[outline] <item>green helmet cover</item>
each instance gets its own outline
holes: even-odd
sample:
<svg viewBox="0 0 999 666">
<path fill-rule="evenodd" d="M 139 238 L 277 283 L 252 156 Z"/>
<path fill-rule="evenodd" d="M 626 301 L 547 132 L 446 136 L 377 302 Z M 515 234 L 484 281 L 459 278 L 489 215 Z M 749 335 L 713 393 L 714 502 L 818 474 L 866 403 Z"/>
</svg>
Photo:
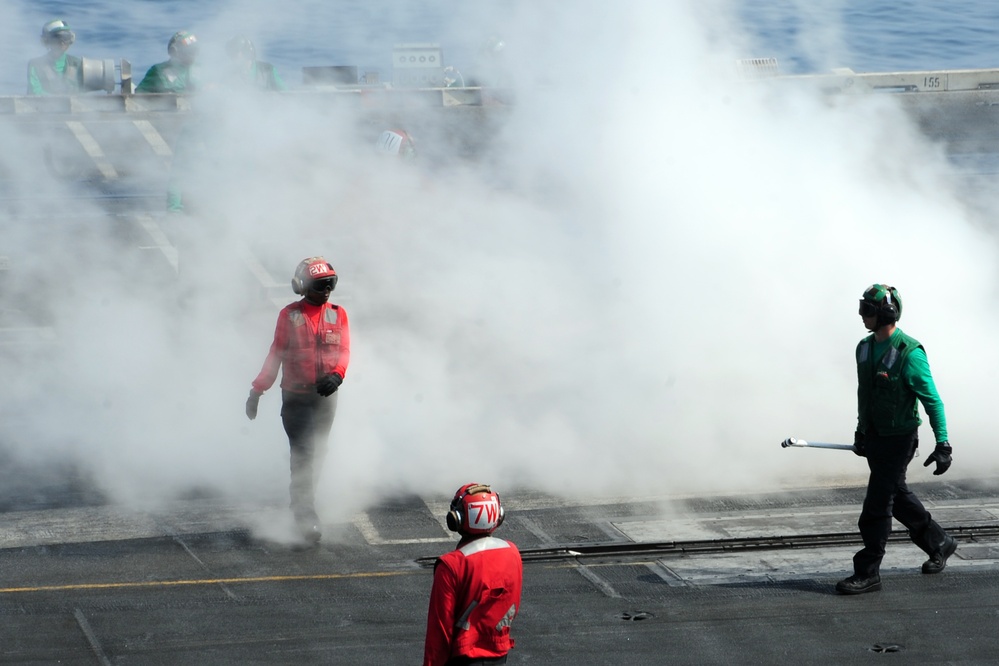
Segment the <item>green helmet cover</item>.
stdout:
<svg viewBox="0 0 999 666">
<path fill-rule="evenodd" d="M 172 36 L 168 43 L 167 49 L 168 53 L 171 57 L 177 56 L 183 54 L 192 57 L 198 54 L 198 41 L 196 37 L 193 33 L 186 31 L 179 31 Z"/>
<path fill-rule="evenodd" d="M 864 291 L 862 301 L 874 305 L 878 315 L 879 323 L 892 323 L 900 319 L 902 312 L 902 301 L 897 289 L 885 284 L 876 283 L 871 285 Z"/>
</svg>

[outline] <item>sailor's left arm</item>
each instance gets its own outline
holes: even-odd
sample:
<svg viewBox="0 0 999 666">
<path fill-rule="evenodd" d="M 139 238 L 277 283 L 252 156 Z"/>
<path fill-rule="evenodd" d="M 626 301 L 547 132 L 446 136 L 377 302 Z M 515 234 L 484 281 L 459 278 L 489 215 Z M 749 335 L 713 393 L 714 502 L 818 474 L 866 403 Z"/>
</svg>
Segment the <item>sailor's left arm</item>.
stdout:
<svg viewBox="0 0 999 666">
<path fill-rule="evenodd" d="M 949 442 L 944 406 L 937 389 L 931 373 L 927 357 L 924 348 L 916 348 L 909 356 L 905 371 L 905 380 L 909 387 L 916 395 L 922 404 L 934 433 L 936 442 Z"/>
</svg>

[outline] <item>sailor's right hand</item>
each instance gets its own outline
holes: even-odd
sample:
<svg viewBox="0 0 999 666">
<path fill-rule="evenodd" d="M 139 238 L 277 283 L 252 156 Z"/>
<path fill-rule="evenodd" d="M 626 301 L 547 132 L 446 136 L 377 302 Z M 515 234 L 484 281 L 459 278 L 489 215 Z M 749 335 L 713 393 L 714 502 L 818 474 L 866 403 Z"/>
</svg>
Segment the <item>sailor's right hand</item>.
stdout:
<svg viewBox="0 0 999 666">
<path fill-rule="evenodd" d="M 248 419 L 253 420 L 255 419 L 257 415 L 259 399 L 262 394 L 252 389 L 251 390 L 245 404 L 245 412 Z"/>
<path fill-rule="evenodd" d="M 866 457 L 866 441 L 865 434 L 859 431 L 855 431 L 853 447 L 853 451 L 857 456 Z"/>
</svg>

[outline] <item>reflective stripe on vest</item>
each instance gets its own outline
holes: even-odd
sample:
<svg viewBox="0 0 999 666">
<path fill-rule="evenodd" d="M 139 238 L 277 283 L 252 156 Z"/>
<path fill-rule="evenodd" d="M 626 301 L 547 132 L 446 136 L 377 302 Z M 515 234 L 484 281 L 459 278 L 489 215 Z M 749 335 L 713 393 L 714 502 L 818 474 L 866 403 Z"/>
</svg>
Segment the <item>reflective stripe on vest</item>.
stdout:
<svg viewBox="0 0 999 666">
<path fill-rule="evenodd" d="M 294 309 L 289 312 L 289 319 L 292 325 L 296 327 L 303 326 L 306 322 L 305 316 L 300 309 Z M 338 318 L 338 309 L 332 305 L 324 310 L 324 319 L 326 323 L 336 325 Z"/>
<path fill-rule="evenodd" d="M 890 347 L 886 352 L 884 358 L 882 359 L 882 363 L 887 369 L 891 369 L 900 356 L 899 350 L 894 347 Z"/>
<path fill-rule="evenodd" d="M 496 631 L 501 632 L 503 628 L 507 628 L 512 626 L 512 622 L 517 613 L 517 609 L 514 603 L 496 626 Z"/>
<path fill-rule="evenodd" d="M 459 629 L 466 630 L 471 629 L 468 621 L 472 612 L 478 605 L 478 601 L 473 600 L 456 622 L 455 627 Z"/>
<path fill-rule="evenodd" d="M 459 549 L 466 557 L 476 553 L 495 549 L 508 548 L 509 544 L 504 540 L 489 536 L 487 536 L 472 541 Z"/>
<path fill-rule="evenodd" d="M 881 363 L 886 369 L 891 369 L 902 355 L 896 347 L 890 346 L 882 358 Z M 871 357 L 872 343 L 866 342 L 860 345 L 857 352 L 857 363 L 860 364 L 868 361 Z"/>
</svg>

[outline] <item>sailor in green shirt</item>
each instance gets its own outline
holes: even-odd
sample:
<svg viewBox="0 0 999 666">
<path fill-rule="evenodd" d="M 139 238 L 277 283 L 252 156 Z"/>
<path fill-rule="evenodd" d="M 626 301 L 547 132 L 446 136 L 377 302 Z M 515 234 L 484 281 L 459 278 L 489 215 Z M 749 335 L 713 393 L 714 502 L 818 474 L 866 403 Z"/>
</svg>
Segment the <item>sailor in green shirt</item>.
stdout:
<svg viewBox="0 0 999 666">
<path fill-rule="evenodd" d="M 252 41 L 246 37 L 241 35 L 230 39 L 225 47 L 231 63 L 229 83 L 240 88 L 274 91 L 282 91 L 288 89 L 273 64 L 256 59 L 256 50 Z"/>
<path fill-rule="evenodd" d="M 937 444 L 923 466 L 936 463 L 935 475 L 943 474 L 951 465 L 951 453 L 943 404 L 937 391 L 923 346 L 896 326 L 902 311 L 902 303 L 897 288 L 875 283 L 864 292 L 859 311 L 865 326 L 872 333 L 858 344 L 856 351 L 858 375 L 858 423 L 854 441 L 854 453 L 867 458 L 870 474 L 867 490 L 858 525 L 865 546 L 854 557 L 854 574 L 837 584 L 836 589 L 841 594 L 860 594 L 881 589 L 879 570 L 894 517 L 908 529 L 910 539 L 930 556 L 921 568 L 924 574 L 940 573 L 957 547 L 956 540 L 945 532 L 906 485 L 906 470 L 918 447 L 917 429 L 922 422 L 919 416 L 917 402 L 922 403 Z"/>
<path fill-rule="evenodd" d="M 197 89 L 196 75 L 194 66 L 198 53 L 198 44 L 195 35 L 185 31 L 180 31 L 173 35 L 168 44 L 169 60 L 152 66 L 135 89 L 136 93 L 188 93 L 193 92 Z"/>
<path fill-rule="evenodd" d="M 75 35 L 66 21 L 57 19 L 48 22 L 42 27 L 41 42 L 49 50 L 45 55 L 32 59 L 28 63 L 27 76 L 28 80 L 27 91 L 28 95 L 61 95 L 78 93 L 82 87 L 82 59 L 67 54 L 68 49 L 75 41 Z"/>
</svg>

